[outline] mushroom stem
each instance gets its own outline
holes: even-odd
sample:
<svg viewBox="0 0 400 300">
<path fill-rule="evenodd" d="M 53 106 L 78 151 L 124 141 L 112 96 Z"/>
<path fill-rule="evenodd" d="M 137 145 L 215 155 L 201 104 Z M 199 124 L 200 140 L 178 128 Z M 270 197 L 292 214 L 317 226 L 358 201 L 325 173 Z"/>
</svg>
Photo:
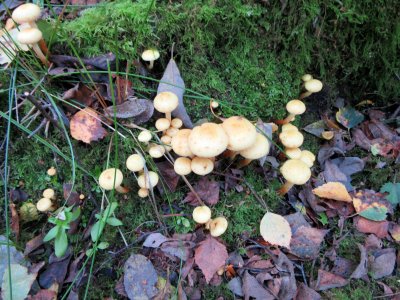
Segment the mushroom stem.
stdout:
<svg viewBox="0 0 400 300">
<path fill-rule="evenodd" d="M 165 115 L 167 119 L 171 122 L 172 117 L 171 116 L 171 112 L 166 112 Z"/>
<path fill-rule="evenodd" d="M 244 159 L 240 161 L 237 166 L 237 169 L 239 169 L 248 165 L 254 160 L 251 159 Z"/>
<path fill-rule="evenodd" d="M 154 64 L 154 60 L 151 60 L 149 63 L 148 69 L 150 70 L 153 69 Z"/>
<path fill-rule="evenodd" d="M 45 56 L 47 56 L 49 51 L 48 52 L 48 48 L 44 40 L 45 39 L 41 39 L 38 44 L 41 50 Z"/>
<path fill-rule="evenodd" d="M 295 115 L 293 114 L 289 114 L 285 119 L 277 120 L 274 122 L 279 125 L 283 125 L 291 122 L 294 121 L 295 117 Z"/>
<path fill-rule="evenodd" d="M 232 160 L 236 157 L 239 152 L 235 151 L 233 151 L 228 149 L 223 152 L 223 157 L 230 158 Z"/>
<path fill-rule="evenodd" d="M 307 92 L 303 92 L 299 97 L 300 100 L 308 97 L 312 94 L 312 92 L 306 91 Z"/>
<path fill-rule="evenodd" d="M 294 185 L 293 183 L 286 181 L 282 186 L 277 192 L 280 196 L 282 196 L 286 194 Z"/>
<path fill-rule="evenodd" d="M 45 56 L 38 45 L 39 44 L 33 44 L 32 47 L 33 51 L 35 52 L 37 56 L 45 66 L 49 66 L 49 63 Z"/>
<path fill-rule="evenodd" d="M 125 187 L 121 186 L 117 186 L 119 187 L 115 187 L 115 190 L 119 193 L 124 194 L 129 192 L 129 189 Z"/>
</svg>

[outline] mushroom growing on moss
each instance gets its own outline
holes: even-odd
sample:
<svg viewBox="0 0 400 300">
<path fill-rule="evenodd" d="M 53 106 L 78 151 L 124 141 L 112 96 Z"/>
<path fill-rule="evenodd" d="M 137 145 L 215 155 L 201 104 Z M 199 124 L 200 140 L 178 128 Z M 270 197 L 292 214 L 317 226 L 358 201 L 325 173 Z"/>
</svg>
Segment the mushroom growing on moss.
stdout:
<svg viewBox="0 0 400 300">
<path fill-rule="evenodd" d="M 38 43 L 42 38 L 42 33 L 39 29 L 35 28 L 27 28 L 25 29 L 20 31 L 17 37 L 18 42 L 24 45 L 28 45 L 34 51 L 37 56 L 45 66 L 49 66 L 49 63 L 46 57 L 43 53 L 38 44 Z"/>
<path fill-rule="evenodd" d="M 252 161 L 256 159 L 258 159 L 268 154 L 270 149 L 270 144 L 268 140 L 263 134 L 259 133 L 256 134 L 256 139 L 252 146 L 243 150 L 238 153 L 245 158 L 245 159 L 240 162 L 238 166 L 239 168 L 243 167 L 247 165 Z"/>
<path fill-rule="evenodd" d="M 156 126 L 157 130 L 161 131 L 165 131 L 166 130 L 170 127 L 171 123 L 171 121 L 166 118 L 159 118 L 155 123 L 155 128 Z"/>
<path fill-rule="evenodd" d="M 306 107 L 304 103 L 301 100 L 295 99 L 290 101 L 286 104 L 286 110 L 287 110 L 289 114 L 285 119 L 277 121 L 277 124 L 286 124 L 294 120 L 297 115 L 300 115 L 304 113 L 306 109 Z"/>
<path fill-rule="evenodd" d="M 287 148 L 296 148 L 300 147 L 303 143 L 304 139 L 304 136 L 297 130 L 287 130 L 282 132 L 281 132 L 279 136 L 281 143 Z"/>
<path fill-rule="evenodd" d="M 314 154 L 308 150 L 303 150 L 301 153 L 300 158 L 298 158 L 302 161 L 310 168 L 312 167 L 316 158 Z"/>
<path fill-rule="evenodd" d="M 183 176 L 190 174 L 192 170 L 191 166 L 192 160 L 186 157 L 180 157 L 176 159 L 174 163 L 174 170 L 176 174 Z"/>
<path fill-rule="evenodd" d="M 177 128 L 178 129 L 182 127 L 183 123 L 183 121 L 182 120 L 178 118 L 175 118 L 171 120 L 171 125 L 173 128 Z"/>
<path fill-rule="evenodd" d="M 149 194 L 149 190 L 145 188 L 140 188 L 138 191 L 138 196 L 141 198 L 146 198 Z"/>
<path fill-rule="evenodd" d="M 194 209 L 192 215 L 195 222 L 199 224 L 206 224 L 211 218 L 211 210 L 208 206 L 202 205 L 204 206 L 199 206 Z"/>
<path fill-rule="evenodd" d="M 148 69 L 152 69 L 154 65 L 154 61 L 158 59 L 160 56 L 160 54 L 158 50 L 154 49 L 146 49 L 142 54 L 142 56 L 141 56 L 144 61 L 149 62 L 149 64 Z"/>
<path fill-rule="evenodd" d="M 194 173 L 198 175 L 203 176 L 208 174 L 211 173 L 214 168 L 214 164 L 212 160 L 210 158 L 196 157 L 192 159 L 191 164 L 191 169 L 193 172 Z"/>
<path fill-rule="evenodd" d="M 19 24 L 28 23 L 30 27 L 35 28 L 37 28 L 36 22 L 39 18 L 41 14 L 41 10 L 39 6 L 35 4 L 31 3 L 26 3 L 21 5 L 14 10 L 12 14 L 12 18 L 15 22 Z"/>
<path fill-rule="evenodd" d="M 173 150 L 177 155 L 187 157 L 193 156 L 193 154 L 189 146 L 189 137 L 191 133 L 191 129 L 182 129 L 177 132 L 177 134 L 172 137 L 171 144 Z"/>
<path fill-rule="evenodd" d="M 150 171 L 147 173 L 143 174 L 139 176 L 137 180 L 139 187 L 147 189 L 151 189 L 155 187 L 158 183 L 159 179 L 159 177 L 156 172 Z"/>
<path fill-rule="evenodd" d="M 291 159 L 299 159 L 301 156 L 302 152 L 300 148 L 286 148 L 285 151 L 286 156 Z"/>
<path fill-rule="evenodd" d="M 141 142 L 145 143 L 146 144 L 152 139 L 152 135 L 150 131 L 146 130 L 144 130 L 140 132 L 138 136 L 138 140 Z"/>
<path fill-rule="evenodd" d="M 218 125 L 214 123 L 203 123 L 202 125 L 194 127 L 191 132 L 188 140 L 190 149 L 193 154 L 200 157 L 209 158 L 217 156 L 226 150 L 228 145 L 229 139 L 227 135 L 222 126 Z"/>
<path fill-rule="evenodd" d="M 306 90 L 306 92 L 302 93 L 300 97 L 300 99 L 302 99 L 310 96 L 311 94 L 316 93 L 321 91 L 323 87 L 323 83 L 319 80 L 315 79 L 310 79 L 304 83 L 304 86 Z"/>
<path fill-rule="evenodd" d="M 164 146 L 155 144 L 153 144 L 149 149 L 148 151 L 151 157 L 155 158 L 159 158 L 163 156 L 164 155 L 166 150 Z"/>
<path fill-rule="evenodd" d="M 47 170 L 47 174 L 50 176 L 55 176 L 57 174 L 57 170 L 53 167 L 51 167 Z"/>
<path fill-rule="evenodd" d="M 133 154 L 129 156 L 126 162 L 126 166 L 130 171 L 134 172 L 138 172 L 144 169 L 145 162 L 144 158 L 141 155 L 137 154 Z"/>
<path fill-rule="evenodd" d="M 298 159 L 289 159 L 281 166 L 280 170 L 282 175 L 286 180 L 285 184 L 278 190 L 279 195 L 284 195 L 295 185 L 302 185 L 306 183 L 310 179 L 311 175 L 310 169 L 307 164 L 302 161 Z"/>
<path fill-rule="evenodd" d="M 49 198 L 42 198 L 37 202 L 36 206 L 37 210 L 41 212 L 54 211 L 55 209 L 52 202 Z"/>
<path fill-rule="evenodd" d="M 170 122 L 171 120 L 171 112 L 177 108 L 179 104 L 179 100 L 176 94 L 167 91 L 165 92 L 158 93 L 154 100 L 154 108 L 158 111 L 162 113 L 165 113 L 166 117 Z"/>
<path fill-rule="evenodd" d="M 114 168 L 110 168 L 105 170 L 100 174 L 99 179 L 99 183 L 100 187 L 106 190 L 112 190 L 114 187 L 117 192 L 123 193 L 125 193 L 129 190 L 121 186 L 123 180 L 123 176 L 122 172 L 118 169 Z"/>
<path fill-rule="evenodd" d="M 49 188 L 47 189 L 45 189 L 42 194 L 43 197 L 46 198 L 53 200 L 55 200 L 55 191 L 53 189 Z"/>
<path fill-rule="evenodd" d="M 225 217 L 218 217 L 208 222 L 206 227 L 209 229 L 211 236 L 216 237 L 221 236 L 227 230 L 228 226 L 228 222 Z"/>
<path fill-rule="evenodd" d="M 228 137 L 228 142 L 227 149 L 234 151 L 240 151 L 250 147 L 255 143 L 257 134 L 255 126 L 249 121 L 246 118 L 238 116 L 233 116 L 223 121 L 221 125 Z"/>
</svg>

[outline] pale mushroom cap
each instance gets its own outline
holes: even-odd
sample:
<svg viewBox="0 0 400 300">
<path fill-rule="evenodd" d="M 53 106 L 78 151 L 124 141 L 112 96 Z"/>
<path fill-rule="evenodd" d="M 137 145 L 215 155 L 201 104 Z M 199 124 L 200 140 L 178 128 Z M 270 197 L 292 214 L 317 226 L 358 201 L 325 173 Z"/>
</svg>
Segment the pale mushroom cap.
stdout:
<svg viewBox="0 0 400 300">
<path fill-rule="evenodd" d="M 228 226 L 228 222 L 225 217 L 218 217 L 216 218 L 211 220 L 210 225 L 209 223 L 209 228 L 211 236 L 216 237 L 220 236 L 227 230 Z"/>
<path fill-rule="evenodd" d="M 195 222 L 200 224 L 204 224 L 208 222 L 211 218 L 211 210 L 208 206 L 202 205 L 204 206 L 199 206 L 194 209 L 192 215 Z"/>
<path fill-rule="evenodd" d="M 42 195 L 44 198 L 53 199 L 55 195 L 55 191 L 53 189 L 49 188 L 44 190 Z"/>
<path fill-rule="evenodd" d="M 147 143 L 148 142 L 152 139 L 152 135 L 149 131 L 145 130 L 143 130 L 143 132 L 142 130 L 138 136 L 138 140 L 141 142 Z"/>
<path fill-rule="evenodd" d="M 154 158 L 158 158 L 162 157 L 165 153 L 165 148 L 163 146 L 159 145 L 152 145 L 154 146 L 150 147 L 149 152 L 150 156 L 152 156 Z"/>
<path fill-rule="evenodd" d="M 179 129 L 177 128 L 171 127 L 166 130 L 166 134 L 171 137 L 174 137 L 179 131 Z"/>
<path fill-rule="evenodd" d="M 52 210 L 52 205 L 53 205 L 51 200 L 47 198 L 42 198 L 37 202 L 36 207 L 38 211 L 45 212 L 51 210 Z"/>
<path fill-rule="evenodd" d="M 305 82 L 309 81 L 309 80 L 313 79 L 312 75 L 310 74 L 304 74 L 301 79 Z"/>
<path fill-rule="evenodd" d="M 56 175 L 57 171 L 54 167 L 52 167 L 47 170 L 47 174 L 50 176 L 52 176 Z"/>
<path fill-rule="evenodd" d="M 193 154 L 200 157 L 206 157 L 206 158 L 218 156 L 220 154 L 225 151 L 228 145 L 228 137 L 223 128 L 219 125 L 212 123 L 205 123 L 201 125 L 194 127 L 189 137 L 189 147 Z"/>
<path fill-rule="evenodd" d="M 321 81 L 316 79 L 312 79 L 310 80 L 305 82 L 305 86 L 306 90 L 312 93 L 315 93 L 321 91 L 323 87 L 323 85 Z"/>
<path fill-rule="evenodd" d="M 280 170 L 282 175 L 287 181 L 296 185 L 300 185 L 304 184 L 308 181 L 311 176 L 311 172 L 309 167 L 302 161 L 297 159 L 289 159 L 281 166 Z"/>
<path fill-rule="evenodd" d="M 156 130 L 162 131 L 166 130 L 170 127 L 171 123 L 167 118 L 161 118 L 156 121 L 155 126 L 158 129 Z"/>
<path fill-rule="evenodd" d="M 171 120 L 171 126 L 175 128 L 179 128 L 178 129 L 182 127 L 183 123 L 183 121 L 182 120 L 178 118 L 175 118 Z"/>
<path fill-rule="evenodd" d="M 192 170 L 191 167 L 191 159 L 190 159 L 186 157 L 180 157 L 176 159 L 174 165 L 174 169 L 176 174 L 185 176 L 186 175 L 190 174 Z"/>
<path fill-rule="evenodd" d="M 219 103 L 218 102 L 214 100 L 214 101 L 211 102 L 211 107 L 214 108 L 218 108 L 219 107 Z"/>
<path fill-rule="evenodd" d="M 160 54 L 158 50 L 154 49 L 146 49 L 142 54 L 142 56 L 141 56 L 144 61 L 152 61 L 157 60 L 160 56 Z"/>
<path fill-rule="evenodd" d="M 281 127 L 282 132 L 291 130 L 298 131 L 298 128 L 294 125 L 290 123 L 289 123 L 282 125 L 282 129 Z"/>
<path fill-rule="evenodd" d="M 208 158 L 196 157 L 192 159 L 191 165 L 191 169 L 195 174 L 203 176 L 207 174 L 211 173 L 214 168 L 214 164 L 212 160 Z"/>
<path fill-rule="evenodd" d="M 160 139 L 163 143 L 168 145 L 171 144 L 172 139 L 173 138 L 168 135 L 163 135 Z"/>
<path fill-rule="evenodd" d="M 126 162 L 126 166 L 130 171 L 135 172 L 141 171 L 144 168 L 145 162 L 144 158 L 139 154 L 133 154 L 129 156 Z"/>
<path fill-rule="evenodd" d="M 289 148 L 285 149 L 285 152 L 287 156 L 291 159 L 300 159 L 300 158 L 302 154 L 302 152 L 300 148 Z"/>
<path fill-rule="evenodd" d="M 35 28 L 27 28 L 25 29 L 20 31 L 17 37 L 19 43 L 24 44 L 35 44 L 39 42 L 42 38 L 42 33 L 39 29 Z"/>
<path fill-rule="evenodd" d="M 149 194 L 149 190 L 145 188 L 140 188 L 138 191 L 138 196 L 142 198 L 144 198 L 148 196 Z"/>
<path fill-rule="evenodd" d="M 114 168 L 110 168 L 105 170 L 100 174 L 99 179 L 99 183 L 100 187 L 106 190 L 111 190 L 115 187 L 119 187 L 122 183 L 123 179 L 123 175 L 122 172 L 118 169 Z M 114 183 L 114 177 L 115 179 L 115 186 Z"/>
<path fill-rule="evenodd" d="M 12 18 L 15 22 L 19 24 L 33 22 L 40 18 L 41 12 L 41 10 L 39 6 L 35 4 L 31 3 L 27 3 L 22 5 L 21 5 L 14 10 L 12 14 Z"/>
<path fill-rule="evenodd" d="M 234 116 L 225 120 L 221 125 L 227 134 L 229 139 L 227 149 L 234 151 L 239 151 L 248 148 L 254 144 L 256 139 L 256 134 L 257 134 L 255 126 L 249 121 L 246 118 L 238 116 Z"/>
<path fill-rule="evenodd" d="M 177 95 L 171 92 L 166 91 L 168 92 L 162 92 L 158 94 L 157 95 L 154 100 L 154 106 L 156 110 L 162 113 L 169 113 L 173 111 L 178 106 L 179 102 Z"/>
<path fill-rule="evenodd" d="M 171 145 L 173 150 L 177 155 L 182 156 L 192 156 L 193 154 L 189 146 L 189 136 L 191 133 L 191 129 L 182 129 L 178 131 L 178 132 L 173 138 L 172 136 Z"/>
<path fill-rule="evenodd" d="M 290 101 L 286 104 L 286 108 L 289 113 L 293 115 L 300 115 L 304 113 L 306 109 L 306 108 L 305 104 L 301 101 L 297 99 L 295 99 Z"/>
<path fill-rule="evenodd" d="M 148 175 L 144 174 L 140 175 L 137 180 L 138 181 L 138 185 L 142 188 L 147 188 L 145 189 L 153 188 L 156 186 L 159 180 L 158 174 L 152 171 L 150 171 L 149 170 Z"/>
<path fill-rule="evenodd" d="M 308 150 L 303 150 L 299 159 L 302 160 L 310 169 L 313 166 L 315 159 L 316 158 L 314 154 Z"/>
<path fill-rule="evenodd" d="M 281 132 L 279 136 L 280 139 L 283 145 L 287 148 L 296 148 L 300 147 L 303 143 L 304 139 L 303 135 L 298 131 L 292 130 L 286 130 L 288 131 Z"/>
<path fill-rule="evenodd" d="M 258 159 L 268 154 L 270 149 L 270 144 L 268 140 L 263 134 L 257 132 L 256 139 L 253 145 L 248 148 L 243 150 L 239 152 L 241 156 L 242 156 L 247 159 L 252 159 L 250 160 Z"/>
</svg>

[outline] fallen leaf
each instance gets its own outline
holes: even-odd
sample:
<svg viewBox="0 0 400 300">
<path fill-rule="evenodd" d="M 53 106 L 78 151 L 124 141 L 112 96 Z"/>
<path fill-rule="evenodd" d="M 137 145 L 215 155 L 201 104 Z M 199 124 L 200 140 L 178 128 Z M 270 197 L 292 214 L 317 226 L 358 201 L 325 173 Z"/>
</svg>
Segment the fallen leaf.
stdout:
<svg viewBox="0 0 400 300">
<path fill-rule="evenodd" d="M 56 300 L 57 298 L 57 293 L 54 291 L 46 289 L 40 289 L 34 296 L 30 296 L 26 299 L 31 300 Z"/>
<path fill-rule="evenodd" d="M 210 180 L 206 177 L 203 177 L 195 184 L 194 189 L 195 191 L 202 201 L 203 201 L 208 205 L 215 205 L 219 200 L 219 185 L 216 181 Z M 193 206 L 198 206 L 200 204 L 197 198 L 193 192 L 189 192 L 183 201 L 185 203 L 187 203 Z"/>
<path fill-rule="evenodd" d="M 72 257 L 72 249 L 70 246 L 63 257 L 57 258 L 54 253 L 50 254 L 49 263 L 45 270 L 41 273 L 38 280 L 41 287 L 48 289 L 54 285 L 56 285 L 61 288 L 65 279 L 67 274 L 69 264 Z"/>
<path fill-rule="evenodd" d="M 377 284 L 381 286 L 384 292 L 384 295 L 382 296 L 387 296 L 389 299 L 391 295 L 392 297 L 393 291 L 389 286 L 388 287 L 385 283 L 377 281 Z"/>
<path fill-rule="evenodd" d="M 295 233 L 292 233 L 292 237 L 290 243 L 290 252 L 300 258 L 305 259 L 314 259 L 318 257 L 321 244 L 324 239 L 325 235 L 327 234 L 328 230 L 324 230 L 305 226 L 301 226 Z"/>
<path fill-rule="evenodd" d="M 280 284 L 281 287 L 277 298 L 284 300 L 289 300 L 293 299 L 295 295 L 297 290 L 296 281 L 293 264 L 283 252 L 279 252 L 278 258 L 276 262 L 276 268 L 279 272 L 281 281 Z"/>
<path fill-rule="evenodd" d="M 245 271 L 243 278 L 242 277 L 243 284 L 242 288 L 244 297 L 245 300 L 250 299 L 250 297 L 254 298 L 257 300 L 267 300 L 271 299 L 271 300 L 275 299 L 275 296 L 273 295 L 260 284 L 254 276 L 250 275 L 248 271 Z"/>
<path fill-rule="evenodd" d="M 80 198 L 80 194 L 76 192 L 72 191 L 73 185 L 70 183 L 64 183 L 63 186 L 63 195 L 64 199 L 66 202 L 67 206 L 77 206 L 79 205 L 81 201 Z"/>
<path fill-rule="evenodd" d="M 43 240 L 44 234 L 39 234 L 39 235 L 28 241 L 25 246 L 24 255 L 26 256 L 30 254 L 30 253 L 38 248 L 44 244 Z"/>
<path fill-rule="evenodd" d="M 85 107 L 89 107 L 95 100 L 94 94 L 92 90 L 85 85 L 81 83 L 77 83 L 74 87 L 70 89 L 65 92 L 64 93 L 62 97 L 63 100 L 67 100 L 72 99 L 83 105 Z M 75 113 L 78 109 L 70 105 L 66 105 L 66 109 L 71 113 Z"/>
<path fill-rule="evenodd" d="M 321 296 L 314 290 L 304 284 L 304 283 L 300 283 L 298 287 L 296 295 L 294 299 L 295 300 L 320 300 L 321 298 Z"/>
<path fill-rule="evenodd" d="M 8 264 L 8 250 L 9 248 L 10 258 L 10 263 L 13 264 L 20 264 L 27 265 L 24 259 L 24 257 L 22 253 L 16 250 L 16 249 L 11 241 L 9 241 L 9 246 L 7 246 L 7 239 L 4 235 L 0 235 L 0 284 L 3 280 L 3 276 L 6 268 L 7 268 Z"/>
<path fill-rule="evenodd" d="M 179 102 L 178 106 L 172 113 L 173 116 L 181 119 L 183 123 L 186 128 L 193 128 L 193 124 L 188 114 L 184 105 L 183 99 L 183 95 L 185 91 L 185 84 L 181 76 L 177 65 L 174 59 L 171 58 L 166 68 L 158 86 L 157 93 L 159 93 L 167 91 L 172 92 L 178 96 Z"/>
<path fill-rule="evenodd" d="M 313 193 L 317 195 L 317 196 L 321 198 L 325 198 L 334 200 L 348 202 L 352 202 L 352 198 L 351 197 L 347 191 L 345 186 L 342 183 L 338 182 L 329 182 L 325 184 L 314 189 L 313 188 Z"/>
<path fill-rule="evenodd" d="M 171 192 L 175 192 L 179 181 L 181 177 L 177 174 L 175 173 L 173 165 L 169 162 L 168 161 L 165 161 L 156 163 L 156 164 L 161 176 Z M 157 185 L 157 186 L 163 193 L 163 186 L 161 185 Z"/>
<path fill-rule="evenodd" d="M 364 119 L 364 115 L 359 112 L 353 108 L 351 107 L 343 107 L 345 108 L 340 108 L 338 112 L 336 114 L 336 120 L 345 127 L 349 129 L 350 129 L 356 126 L 361 123 Z"/>
<path fill-rule="evenodd" d="M 68 268 L 67 276 L 64 281 L 65 283 L 69 283 L 73 282 L 77 285 L 79 285 L 79 282 L 85 275 L 86 270 L 84 268 L 82 272 L 81 273 L 80 268 L 81 264 L 82 266 L 83 260 L 86 256 L 86 251 L 81 251 L 77 257 L 71 262 Z"/>
<path fill-rule="evenodd" d="M 70 129 L 72 137 L 76 139 L 76 140 L 80 140 L 86 143 L 90 143 L 90 142 L 99 140 L 105 137 L 107 133 L 106 131 L 102 126 L 97 113 L 93 110 L 89 108 L 86 108 L 76 113 L 71 119 L 70 124 Z"/>
<path fill-rule="evenodd" d="M 31 288 L 31 287 L 37 276 L 37 273 L 29 274 L 27 268 L 18 264 L 9 264 L 10 269 L 7 267 L 4 271 L 7 275 L 11 270 L 11 287 L 10 284 L 10 280 L 8 280 L 8 276 L 4 278 L 7 278 L 3 282 L 1 286 L 1 295 L 3 299 L 9 299 L 22 300 L 26 298 Z M 12 294 L 12 297 L 9 296 Z"/>
<path fill-rule="evenodd" d="M 319 121 L 312 123 L 303 128 L 303 130 L 315 136 L 320 138 L 322 133 L 325 131 L 325 123 L 323 120 L 319 120 Z"/>
<path fill-rule="evenodd" d="M 368 272 L 367 269 L 367 264 L 368 260 L 366 248 L 362 245 L 358 243 L 357 244 L 357 245 L 360 251 L 360 261 L 359 263 L 351 275 L 350 278 L 358 279 L 366 277 Z"/>
<path fill-rule="evenodd" d="M 115 117 L 120 119 L 124 119 L 133 118 L 135 124 L 140 124 L 144 123 L 149 120 L 152 116 L 154 112 L 154 107 L 152 102 L 148 100 L 144 99 L 130 99 L 118 105 L 108 107 L 104 109 L 105 114 L 111 117 Z M 138 122 L 136 121 L 141 120 Z"/>
<path fill-rule="evenodd" d="M 50 55 L 50 59 L 56 66 L 61 67 L 67 66 L 72 67 L 81 66 L 81 60 L 85 66 L 86 65 L 92 66 L 102 70 L 106 70 L 107 72 L 109 65 L 112 69 L 115 64 L 116 56 L 111 52 L 106 54 L 90 58 L 77 58 L 72 56 L 62 55 Z"/>
<path fill-rule="evenodd" d="M 394 183 L 388 182 L 381 187 L 380 192 L 383 193 L 388 193 L 385 198 L 395 207 L 400 203 L 400 183 Z"/>
<path fill-rule="evenodd" d="M 10 191 L 10 200 L 15 203 L 22 202 L 26 201 L 29 197 L 29 195 L 20 188 L 15 188 Z"/>
<path fill-rule="evenodd" d="M 230 291 L 236 295 L 240 297 L 243 297 L 242 281 L 241 281 L 240 277 L 236 277 L 229 281 L 227 285 Z"/>
<path fill-rule="evenodd" d="M 314 289 L 318 291 L 321 291 L 329 289 L 334 288 L 342 287 L 348 284 L 348 280 L 347 280 L 342 277 L 321 269 L 319 269 L 318 272 L 318 277 L 316 282 L 314 282 Z"/>
<path fill-rule="evenodd" d="M 158 278 L 157 273 L 152 264 L 145 256 L 138 254 L 132 254 L 125 263 L 124 268 L 124 287 L 129 299 L 150 299 L 158 294 L 158 290 L 155 285 L 157 284 Z"/>
<path fill-rule="evenodd" d="M 389 248 L 385 249 L 375 250 L 369 258 L 370 271 L 374 279 L 379 279 L 391 275 L 394 269 L 396 261 L 396 250 L 393 248 Z"/>
<path fill-rule="evenodd" d="M 166 241 L 160 247 L 161 251 L 168 255 L 177 257 L 181 260 L 185 261 L 191 256 L 192 250 L 195 246 L 195 243 L 188 241 Z"/>
<path fill-rule="evenodd" d="M 389 232 L 392 237 L 396 242 L 400 243 L 400 225 L 394 223 L 390 225 Z"/>
<path fill-rule="evenodd" d="M 132 84 L 133 83 L 128 80 L 120 76 L 116 76 L 115 82 L 116 84 L 115 93 L 116 91 L 116 104 L 123 104 L 128 98 L 133 96 Z"/>
<path fill-rule="evenodd" d="M 325 161 L 323 175 L 327 182 L 340 182 L 345 185 L 347 190 L 351 191 L 354 189 L 351 184 L 351 175 L 352 175 L 361 171 L 364 169 L 365 163 L 364 161 L 357 157 L 345 157 L 343 158 L 329 159 Z"/>
<path fill-rule="evenodd" d="M 354 218 L 354 223 L 358 231 L 362 232 L 363 233 L 372 233 L 376 235 L 376 236 L 380 238 L 384 238 L 387 236 L 389 227 L 389 222 L 385 220 L 383 221 L 374 221 L 361 217 L 358 217 Z"/>
<path fill-rule="evenodd" d="M 20 231 L 19 220 L 19 216 L 14 203 L 10 202 L 9 207 L 10 207 L 11 215 L 11 230 L 12 232 L 15 236 L 16 240 L 18 240 Z"/>
<path fill-rule="evenodd" d="M 381 239 L 379 238 L 374 234 L 369 234 L 365 240 L 364 245 L 364 246 L 367 252 L 374 250 L 382 249 L 383 243 Z"/>
<path fill-rule="evenodd" d="M 146 239 L 143 244 L 144 247 L 157 248 L 163 243 L 170 240 L 160 233 L 151 233 Z"/>
<path fill-rule="evenodd" d="M 363 190 L 357 192 L 353 198 L 353 205 L 357 213 L 361 216 L 367 219 L 374 221 L 382 221 L 386 219 L 386 214 L 391 210 L 390 203 L 386 200 L 385 200 L 382 194 L 378 193 L 371 190 Z"/>
<path fill-rule="evenodd" d="M 267 212 L 263 217 L 260 224 L 260 232 L 263 239 L 272 245 L 276 245 L 285 247 L 290 249 L 290 243 L 292 234 L 290 226 L 288 222 L 282 216 L 272 213 Z"/>
<path fill-rule="evenodd" d="M 205 277 L 207 284 L 211 280 L 213 276 L 221 267 L 225 265 L 225 262 L 228 257 L 226 246 L 222 244 L 216 239 L 208 235 L 205 240 L 201 242 L 199 246 L 195 251 L 195 261 L 201 270 Z"/>
<path fill-rule="evenodd" d="M 351 260 L 338 256 L 336 256 L 334 261 L 333 264 L 333 268 L 329 271 L 334 274 L 342 277 L 346 279 L 350 278 L 351 274 L 353 273 L 356 267 L 356 264 Z"/>
</svg>

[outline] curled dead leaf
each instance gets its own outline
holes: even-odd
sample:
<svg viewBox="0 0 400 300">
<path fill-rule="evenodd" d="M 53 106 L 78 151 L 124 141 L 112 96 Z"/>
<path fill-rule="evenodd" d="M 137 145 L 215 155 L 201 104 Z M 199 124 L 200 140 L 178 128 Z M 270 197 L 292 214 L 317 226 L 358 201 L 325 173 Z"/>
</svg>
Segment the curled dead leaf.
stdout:
<svg viewBox="0 0 400 300">
<path fill-rule="evenodd" d="M 314 189 L 313 188 L 313 193 L 319 197 L 321 198 L 325 198 L 340 201 L 348 202 L 352 202 L 352 198 L 351 197 L 347 191 L 346 187 L 341 183 L 339 182 L 329 182 L 325 184 Z"/>
<path fill-rule="evenodd" d="M 106 131 L 102 126 L 97 113 L 93 110 L 89 108 L 85 108 L 74 115 L 71 120 L 70 124 L 70 128 L 71 134 L 74 139 L 82 141 L 86 143 L 90 143 L 90 142 L 99 140 L 105 137 L 107 133 Z"/>
<path fill-rule="evenodd" d="M 290 243 L 292 235 L 291 229 L 289 224 L 287 220 L 285 220 L 282 216 L 273 213 L 267 212 L 262 219 L 260 225 L 260 233 L 264 240 L 273 245 L 284 246 L 282 247 L 290 248 Z"/>
</svg>

